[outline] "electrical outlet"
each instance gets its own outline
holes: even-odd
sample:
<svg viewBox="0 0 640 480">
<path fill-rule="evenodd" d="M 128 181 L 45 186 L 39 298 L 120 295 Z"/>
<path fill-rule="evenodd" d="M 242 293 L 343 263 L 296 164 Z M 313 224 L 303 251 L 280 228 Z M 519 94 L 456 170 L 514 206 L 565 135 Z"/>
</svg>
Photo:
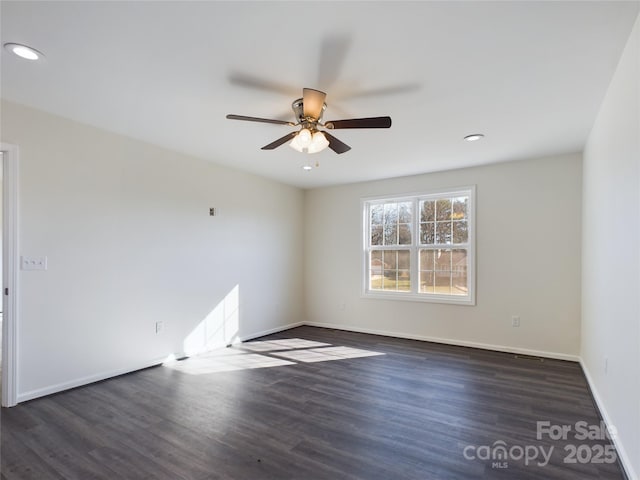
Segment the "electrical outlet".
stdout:
<svg viewBox="0 0 640 480">
<path fill-rule="evenodd" d="M 21 256 L 21 270 L 47 270 L 47 256 L 34 257 L 26 256 Z"/>
<path fill-rule="evenodd" d="M 512 316 L 511 321 L 512 319 L 512 327 L 519 327 L 520 325 L 520 317 L 518 316 Z"/>
<path fill-rule="evenodd" d="M 155 330 L 156 334 L 158 334 L 162 332 L 164 328 L 164 326 L 163 321 L 157 321 L 155 324 Z"/>
</svg>

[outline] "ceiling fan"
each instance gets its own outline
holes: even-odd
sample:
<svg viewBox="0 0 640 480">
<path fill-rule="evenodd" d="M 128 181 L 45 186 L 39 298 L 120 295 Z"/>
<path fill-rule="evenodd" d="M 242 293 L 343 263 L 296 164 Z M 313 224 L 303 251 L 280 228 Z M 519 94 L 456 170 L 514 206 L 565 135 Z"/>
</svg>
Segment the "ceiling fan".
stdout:
<svg viewBox="0 0 640 480">
<path fill-rule="evenodd" d="M 346 152 L 352 148 L 330 134 L 325 130 L 360 128 L 388 128 L 392 125 L 390 116 L 337 120 L 322 122 L 322 116 L 327 106 L 325 102 L 326 93 L 310 88 L 303 88 L 303 97 L 296 100 L 291 104 L 297 122 L 229 114 L 225 117 L 229 119 L 277 124 L 301 128 L 282 137 L 267 145 L 263 146 L 261 150 L 272 150 L 291 140 L 290 146 L 300 152 L 316 153 L 328 147 L 338 154 Z"/>
</svg>

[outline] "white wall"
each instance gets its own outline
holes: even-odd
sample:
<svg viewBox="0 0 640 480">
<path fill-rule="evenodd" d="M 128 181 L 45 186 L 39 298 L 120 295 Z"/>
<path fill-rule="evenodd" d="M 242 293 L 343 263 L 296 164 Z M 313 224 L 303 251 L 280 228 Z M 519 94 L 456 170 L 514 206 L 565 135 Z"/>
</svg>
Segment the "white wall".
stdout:
<svg viewBox="0 0 640 480">
<path fill-rule="evenodd" d="M 0 164 L 0 225 L 4 226 L 3 225 L 3 218 L 4 210 L 3 206 L 4 196 L 3 192 L 4 164 L 4 159 Z M 3 252 L 3 235 L 0 235 L 0 291 L 4 290 L 2 283 L 4 281 L 2 273 L 3 271 L 3 256 L 1 252 Z M 2 158 L 1 154 L 0 158 Z"/>
<path fill-rule="evenodd" d="M 21 271 L 19 281 L 20 309 L 18 394 L 20 400 L 149 365 L 173 353 L 198 350 L 208 346 L 217 346 L 302 320 L 303 207 L 304 193 L 299 189 L 192 158 L 11 103 L 2 102 L 2 141 L 20 147 L 19 200 L 19 254 L 48 257 L 48 271 Z M 164 331 L 156 336 L 155 322 L 164 321 Z M 209 217 L 209 207 L 219 208 L 219 216 Z"/>
<path fill-rule="evenodd" d="M 440 340 L 464 345 L 487 346 L 509 351 L 519 351 L 575 359 L 579 352 L 580 336 L 580 278 L 581 156 L 577 154 L 515 162 L 423 175 L 310 190 L 306 192 L 306 259 L 305 274 L 307 319 L 315 324 L 417 338 Z M 361 298 L 362 220 L 360 201 L 361 197 L 419 192 L 434 188 L 455 187 L 477 184 L 477 306 L 464 306 Z M 511 315 L 521 316 L 521 327 L 511 327 Z"/>
<path fill-rule="evenodd" d="M 640 91 L 640 20 L 638 20 L 615 73 L 586 146 L 584 154 L 583 214 L 582 335 L 581 357 L 593 390 L 608 421 L 617 427 L 619 434 L 618 448 L 625 457 L 632 478 L 639 478 L 640 470 L 640 260 L 638 252 L 640 244 Z M 605 360 L 609 364 L 605 372 Z"/>
</svg>

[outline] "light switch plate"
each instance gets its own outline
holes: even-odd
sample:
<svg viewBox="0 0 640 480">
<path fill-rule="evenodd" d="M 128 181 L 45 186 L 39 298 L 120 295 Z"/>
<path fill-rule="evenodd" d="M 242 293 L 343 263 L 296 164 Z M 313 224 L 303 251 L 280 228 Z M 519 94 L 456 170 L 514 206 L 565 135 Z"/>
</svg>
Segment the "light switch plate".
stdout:
<svg viewBox="0 0 640 480">
<path fill-rule="evenodd" d="M 26 256 L 21 256 L 21 270 L 47 270 L 47 257 L 45 256 L 34 257 Z"/>
</svg>

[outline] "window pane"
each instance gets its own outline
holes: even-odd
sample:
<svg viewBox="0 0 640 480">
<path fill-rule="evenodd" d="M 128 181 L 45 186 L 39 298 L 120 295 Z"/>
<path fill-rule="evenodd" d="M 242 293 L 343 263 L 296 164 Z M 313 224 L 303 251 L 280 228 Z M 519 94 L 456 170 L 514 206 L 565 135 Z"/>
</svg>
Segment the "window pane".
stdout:
<svg viewBox="0 0 640 480">
<path fill-rule="evenodd" d="M 383 251 L 372 251 L 370 257 L 370 272 L 380 275 L 382 274 L 382 268 L 383 262 L 382 255 Z"/>
<path fill-rule="evenodd" d="M 436 266 L 437 253 L 442 250 L 420 249 L 420 293 L 435 293 L 435 278 L 436 278 L 434 270 Z"/>
<path fill-rule="evenodd" d="M 395 270 L 385 273 L 382 289 L 383 287 L 383 290 L 400 291 L 406 292 L 411 291 L 411 283 L 409 280 L 409 272 L 406 272 L 406 276 L 403 278 L 403 272 L 399 272 Z"/>
<path fill-rule="evenodd" d="M 409 270 L 399 270 L 397 278 L 397 289 L 400 291 L 411 291 L 410 275 Z"/>
<path fill-rule="evenodd" d="M 433 271 L 421 271 L 420 274 L 420 293 L 434 293 L 435 276 Z"/>
<path fill-rule="evenodd" d="M 398 220 L 398 203 L 385 203 L 384 206 L 384 224 L 396 224 Z"/>
<path fill-rule="evenodd" d="M 459 221 L 453 221 L 453 244 L 467 243 L 468 239 L 468 226 L 467 221 L 463 220 Z"/>
<path fill-rule="evenodd" d="M 434 244 L 435 236 L 435 231 L 434 222 L 430 222 L 426 223 L 420 223 L 420 243 L 425 245 Z"/>
<path fill-rule="evenodd" d="M 436 294 L 451 294 L 451 286 L 450 288 L 451 280 L 451 272 L 447 271 L 435 271 L 435 288 L 434 290 Z"/>
<path fill-rule="evenodd" d="M 412 245 L 411 230 L 411 224 L 399 224 L 398 229 L 398 243 L 401 245 Z"/>
<path fill-rule="evenodd" d="M 383 245 L 383 229 L 382 225 L 375 225 L 377 226 L 372 226 L 371 231 L 371 245 Z"/>
<path fill-rule="evenodd" d="M 397 274 L 397 270 L 384 270 L 383 287 L 384 290 L 397 290 L 397 282 L 396 278 Z"/>
<path fill-rule="evenodd" d="M 420 252 L 420 270 L 435 270 L 435 250 L 426 250 L 422 249 Z"/>
<path fill-rule="evenodd" d="M 451 220 L 451 209 L 452 207 L 450 199 L 439 199 L 436 203 L 436 220 Z"/>
<path fill-rule="evenodd" d="M 374 251 L 371 253 L 370 276 L 370 282 L 369 284 L 371 289 L 395 291 L 411 291 L 410 258 L 411 257 L 410 250 L 387 250 L 383 251 Z"/>
<path fill-rule="evenodd" d="M 378 289 L 382 288 L 383 268 L 382 251 L 372 251 L 370 257 L 370 264 L 369 268 L 370 276 L 370 280 L 369 284 L 371 289 Z"/>
<path fill-rule="evenodd" d="M 436 263 L 436 270 L 445 271 L 451 271 L 451 250 L 447 249 L 440 249 L 435 252 L 436 254 L 435 265 Z"/>
<path fill-rule="evenodd" d="M 435 201 L 422 201 L 421 204 L 420 218 L 420 222 L 430 222 L 435 220 L 434 216 L 435 208 Z"/>
<path fill-rule="evenodd" d="M 377 204 L 371 205 L 370 212 L 370 221 L 371 225 L 381 225 L 383 220 L 383 216 L 384 204 Z"/>
<path fill-rule="evenodd" d="M 399 210 L 398 219 L 399 223 L 412 223 L 412 202 L 403 202 L 399 204 Z"/>
<path fill-rule="evenodd" d="M 398 241 L 397 236 L 397 224 L 395 223 L 389 224 L 385 223 L 384 228 L 384 245 L 397 245 Z"/>
<path fill-rule="evenodd" d="M 387 250 L 383 252 L 384 270 L 397 270 L 397 250 Z"/>
<path fill-rule="evenodd" d="M 452 210 L 453 210 L 452 217 L 453 220 L 460 219 L 468 219 L 467 213 L 467 209 L 468 197 L 458 197 L 453 199 L 453 203 Z"/>
<path fill-rule="evenodd" d="M 467 251 L 463 249 L 452 250 L 452 295 L 468 295 L 467 269 Z"/>
<path fill-rule="evenodd" d="M 442 222 L 436 222 L 436 240 L 435 240 L 437 244 L 450 244 L 452 238 L 451 234 L 452 222 L 448 221 Z"/>
<path fill-rule="evenodd" d="M 402 251 L 398 251 L 398 255 L 397 268 L 403 270 L 409 270 L 410 268 L 410 251 L 406 250 L 400 250 Z"/>
</svg>

